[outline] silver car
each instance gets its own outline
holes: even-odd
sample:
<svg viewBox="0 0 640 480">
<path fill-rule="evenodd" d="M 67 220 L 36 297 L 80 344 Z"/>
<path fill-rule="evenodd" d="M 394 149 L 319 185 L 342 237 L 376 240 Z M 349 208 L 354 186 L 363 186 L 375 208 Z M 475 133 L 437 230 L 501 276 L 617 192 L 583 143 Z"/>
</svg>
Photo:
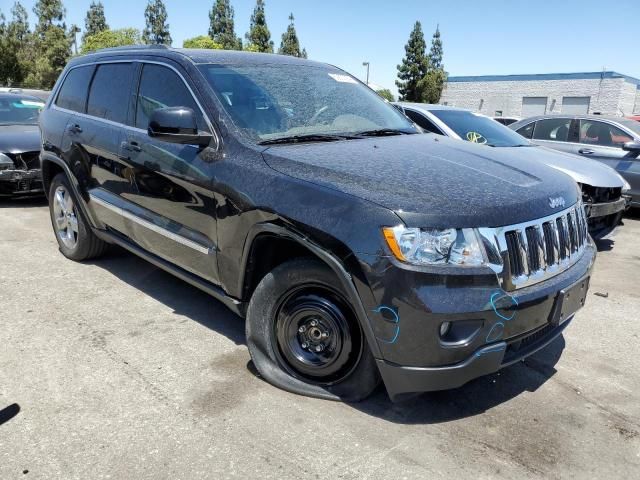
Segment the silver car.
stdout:
<svg viewBox="0 0 640 480">
<path fill-rule="evenodd" d="M 640 137 L 640 122 L 620 117 L 607 117 L 595 115 L 549 115 L 528 118 L 510 125 L 508 127 L 537 144 L 565 152 L 600 161 L 615 169 L 630 185 L 631 206 L 640 207 Z"/>
<path fill-rule="evenodd" d="M 602 238 L 611 233 L 619 224 L 627 202 L 621 191 L 630 189 L 628 183 L 614 170 L 601 163 L 536 145 L 503 125 L 486 116 L 463 109 L 439 105 L 397 102 L 396 107 L 400 108 L 411 120 L 428 132 L 498 148 L 518 149 L 518 156 L 538 160 L 571 176 L 581 187 L 588 217 L 590 234 L 595 238 Z"/>
</svg>

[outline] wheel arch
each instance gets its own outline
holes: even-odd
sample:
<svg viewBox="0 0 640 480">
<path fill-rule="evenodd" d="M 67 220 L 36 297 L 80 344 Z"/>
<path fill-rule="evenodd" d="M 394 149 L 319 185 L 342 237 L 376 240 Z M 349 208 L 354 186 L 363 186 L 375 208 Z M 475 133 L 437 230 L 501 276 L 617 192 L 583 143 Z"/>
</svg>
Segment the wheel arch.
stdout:
<svg viewBox="0 0 640 480">
<path fill-rule="evenodd" d="M 70 183 L 76 198 L 79 207 L 84 215 L 89 221 L 92 227 L 96 227 L 97 223 L 95 218 L 92 213 L 87 207 L 87 201 L 88 195 L 83 190 L 78 180 L 65 162 L 58 157 L 48 152 L 41 153 L 41 163 L 43 187 L 46 195 L 48 197 L 51 182 L 55 176 L 61 173 L 66 176 Z"/>
<path fill-rule="evenodd" d="M 349 249 L 339 242 L 338 254 L 324 247 L 306 235 L 281 225 L 270 223 L 262 223 L 254 226 L 250 231 L 246 241 L 240 266 L 240 273 L 238 289 L 243 300 L 249 301 L 254 289 L 266 274 L 278 265 L 293 258 L 310 257 L 317 259 L 328 266 L 335 274 L 354 309 L 358 321 L 365 335 L 368 344 L 375 358 L 381 358 L 380 350 L 357 287 L 354 282 L 355 277 L 363 280 L 365 288 L 369 288 L 365 281 L 357 259 Z"/>
</svg>

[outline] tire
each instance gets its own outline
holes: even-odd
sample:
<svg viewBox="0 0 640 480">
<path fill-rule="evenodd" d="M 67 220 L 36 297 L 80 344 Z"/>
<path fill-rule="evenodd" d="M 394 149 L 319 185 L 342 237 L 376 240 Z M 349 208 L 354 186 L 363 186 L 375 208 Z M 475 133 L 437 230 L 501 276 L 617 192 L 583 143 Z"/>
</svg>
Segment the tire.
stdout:
<svg viewBox="0 0 640 480">
<path fill-rule="evenodd" d="M 380 380 L 378 369 L 367 343 L 361 327 L 333 271 L 324 264 L 314 259 L 303 258 L 291 260 L 280 265 L 265 276 L 254 291 L 248 306 L 246 325 L 247 344 L 254 364 L 259 373 L 271 384 L 294 393 L 327 399 L 354 402 L 363 400 L 373 392 Z"/>
<path fill-rule="evenodd" d="M 49 204 L 50 216 L 54 233 L 58 242 L 60 252 L 66 257 L 75 261 L 82 261 L 99 257 L 107 250 L 108 244 L 100 239 L 95 235 L 86 219 L 83 215 L 66 175 L 60 173 L 53 178 L 49 190 Z"/>
</svg>

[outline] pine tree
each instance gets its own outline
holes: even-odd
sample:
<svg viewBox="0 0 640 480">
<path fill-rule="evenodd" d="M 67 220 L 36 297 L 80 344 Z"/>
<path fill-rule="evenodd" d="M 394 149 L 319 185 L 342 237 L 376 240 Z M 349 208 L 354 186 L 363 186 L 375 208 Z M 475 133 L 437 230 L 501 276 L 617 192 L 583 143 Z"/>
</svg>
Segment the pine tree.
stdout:
<svg viewBox="0 0 640 480">
<path fill-rule="evenodd" d="M 294 17 L 292 12 L 289 17 L 290 24 L 287 29 L 282 35 L 281 45 L 278 51 L 279 54 L 294 56 L 294 57 L 307 58 L 307 54 L 306 49 L 300 49 L 300 45 L 294 25 Z"/>
<path fill-rule="evenodd" d="M 443 59 L 443 48 L 440 34 L 438 26 L 433 36 L 431 46 L 429 57 L 429 69 L 427 74 L 419 85 L 422 96 L 422 101 L 429 103 L 439 103 L 446 79 L 446 74 L 444 70 Z"/>
<path fill-rule="evenodd" d="M 145 12 L 146 25 L 142 35 L 142 42 L 148 44 L 160 44 L 171 45 L 172 39 L 169 30 L 169 24 L 166 23 L 167 19 L 167 13 L 166 8 L 162 0 L 149 0 Z"/>
<path fill-rule="evenodd" d="M 48 89 L 52 87 L 66 64 L 71 54 L 72 37 L 65 27 L 64 18 L 66 13 L 61 0 L 37 0 L 33 10 L 38 19 L 35 30 L 29 43 L 26 62 L 30 65 L 30 70 L 24 82 L 25 86 Z"/>
<path fill-rule="evenodd" d="M 209 36 L 217 43 L 222 45 L 223 49 L 230 50 L 242 50 L 242 39 L 236 36 L 234 28 L 234 10 L 229 0 L 215 0 L 209 15 L 210 21 Z"/>
<path fill-rule="evenodd" d="M 85 30 L 82 37 L 82 41 L 84 42 L 87 36 L 95 34 L 109 29 L 104 12 L 104 6 L 100 0 L 96 4 L 93 0 L 85 17 Z"/>
<path fill-rule="evenodd" d="M 429 71 L 429 62 L 426 53 L 426 44 L 420 22 L 417 21 L 410 35 L 408 42 L 405 47 L 405 56 L 402 61 L 402 64 L 397 66 L 398 72 L 398 80 L 396 82 L 401 100 L 407 101 L 422 102 L 421 82 Z"/>
<path fill-rule="evenodd" d="M 248 43 L 248 49 L 258 52 L 273 53 L 274 45 L 273 41 L 271 39 L 271 35 L 266 23 L 265 8 L 265 4 L 263 0 L 257 0 L 250 22 L 250 30 L 245 36 Z"/>
<path fill-rule="evenodd" d="M 429 56 L 430 66 L 433 69 L 444 69 L 443 60 L 443 47 L 440 33 L 438 25 L 434 34 L 432 40 Z"/>
<path fill-rule="evenodd" d="M 11 9 L 11 19 L 7 25 L 4 15 L 0 11 L 0 85 L 19 85 L 23 82 L 29 71 L 29 63 L 30 45 L 32 41 L 32 37 L 29 28 L 28 17 L 26 9 L 17 1 Z"/>
</svg>

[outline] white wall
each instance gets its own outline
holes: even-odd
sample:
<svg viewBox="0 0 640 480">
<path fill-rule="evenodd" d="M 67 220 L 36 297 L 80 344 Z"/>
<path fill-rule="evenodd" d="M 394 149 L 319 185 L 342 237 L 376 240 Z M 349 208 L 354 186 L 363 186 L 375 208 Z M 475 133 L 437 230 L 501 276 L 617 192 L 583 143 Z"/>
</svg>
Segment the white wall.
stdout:
<svg viewBox="0 0 640 480">
<path fill-rule="evenodd" d="M 561 113 L 562 101 L 563 96 L 591 97 L 589 113 L 598 112 L 605 114 L 618 115 L 620 108 L 624 108 L 625 113 L 633 108 L 629 109 L 630 104 L 636 103 L 630 91 L 637 87 L 621 78 L 607 78 L 602 79 L 540 80 L 526 81 L 452 82 L 446 84 L 440 103 L 473 110 L 492 116 L 496 110 L 503 110 L 503 116 L 521 116 L 523 97 L 547 97 L 547 113 Z"/>
</svg>

